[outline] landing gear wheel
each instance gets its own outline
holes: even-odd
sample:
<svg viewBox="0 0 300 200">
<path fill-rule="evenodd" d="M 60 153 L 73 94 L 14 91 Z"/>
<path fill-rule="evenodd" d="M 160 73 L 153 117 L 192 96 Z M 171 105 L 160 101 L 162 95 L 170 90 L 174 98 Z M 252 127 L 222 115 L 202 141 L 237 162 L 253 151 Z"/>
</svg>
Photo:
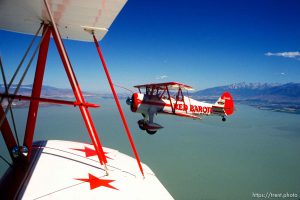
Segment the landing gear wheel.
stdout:
<svg viewBox="0 0 300 200">
<path fill-rule="evenodd" d="M 158 131 L 151 131 L 147 129 L 146 128 L 146 132 L 151 135 L 153 135 Z"/>
<path fill-rule="evenodd" d="M 225 122 L 226 120 L 226 118 L 224 117 L 222 117 L 222 121 Z"/>
<path fill-rule="evenodd" d="M 138 125 L 141 130 L 147 130 L 144 128 L 144 124 L 145 124 L 143 119 L 142 119 L 138 121 Z"/>
<path fill-rule="evenodd" d="M 144 131 L 145 130 L 146 130 L 143 125 L 139 125 L 139 128 Z"/>
</svg>

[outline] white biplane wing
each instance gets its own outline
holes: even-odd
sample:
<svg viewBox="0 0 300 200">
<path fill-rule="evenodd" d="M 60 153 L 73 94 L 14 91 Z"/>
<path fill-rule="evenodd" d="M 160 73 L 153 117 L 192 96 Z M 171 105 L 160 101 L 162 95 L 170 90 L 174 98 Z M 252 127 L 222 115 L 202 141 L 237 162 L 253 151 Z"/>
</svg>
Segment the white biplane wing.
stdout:
<svg viewBox="0 0 300 200">
<path fill-rule="evenodd" d="M 170 90 L 178 90 L 180 87 L 180 89 L 191 90 L 195 90 L 192 87 L 181 83 L 175 82 L 166 82 L 164 83 L 155 83 L 151 84 L 137 85 L 133 87 L 140 89 L 141 89 L 149 87 L 150 88 L 160 89 L 164 90 L 166 87 Z"/>
<path fill-rule="evenodd" d="M 99 163 L 95 155 L 96 155 L 93 145 L 75 142 L 48 140 L 35 143 L 35 158 L 31 165 L 28 173 L 32 175 L 25 179 L 23 183 L 15 197 L 17 199 L 109 199 L 173 199 L 172 197 L 147 165 L 143 164 L 147 178 L 141 177 L 135 169 L 135 160 L 132 158 L 113 149 L 104 148 L 109 160 L 109 174 L 107 177 L 103 168 L 99 168 Z"/>
<path fill-rule="evenodd" d="M 127 0 L 86 0 L 88 1 L 80 0 L 48 0 L 48 3 L 53 14 L 54 20 L 59 29 L 62 38 L 67 39 L 92 42 L 94 40 L 90 35 L 84 31 L 85 28 L 94 30 L 95 35 L 98 40 L 101 40 L 105 35 L 114 20 L 125 4 Z M 0 29 L 27 34 L 35 34 L 39 27 L 42 21 L 51 21 L 49 17 L 43 0 L 0 0 Z"/>
</svg>

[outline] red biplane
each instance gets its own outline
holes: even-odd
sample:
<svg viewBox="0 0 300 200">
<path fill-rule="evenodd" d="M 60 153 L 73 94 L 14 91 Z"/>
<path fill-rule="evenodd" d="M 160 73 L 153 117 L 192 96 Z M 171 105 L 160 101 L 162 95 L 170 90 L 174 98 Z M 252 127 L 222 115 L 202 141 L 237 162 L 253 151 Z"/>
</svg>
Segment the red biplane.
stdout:
<svg viewBox="0 0 300 200">
<path fill-rule="evenodd" d="M 139 85 L 133 87 L 137 87 L 140 93 L 134 93 L 131 98 L 126 99 L 126 103 L 131 106 L 131 111 L 134 112 L 141 113 L 144 118 L 138 121 L 139 128 L 143 130 L 150 134 L 154 134 L 160 129 L 164 127 L 154 122 L 154 115 L 159 113 L 168 114 L 191 118 L 196 119 L 201 119 L 202 116 L 209 115 L 216 115 L 222 117 L 222 121 L 226 121 L 226 116 L 233 114 L 234 110 L 234 102 L 232 97 L 229 92 L 224 92 L 214 104 L 203 102 L 198 101 L 193 99 L 188 96 L 183 96 L 183 90 L 190 91 L 194 89 L 192 87 L 181 83 L 173 82 L 165 82 L 167 83 L 162 83 Z M 175 97 L 171 95 L 175 92 Z M 144 93 L 141 91 L 144 90 Z"/>
</svg>

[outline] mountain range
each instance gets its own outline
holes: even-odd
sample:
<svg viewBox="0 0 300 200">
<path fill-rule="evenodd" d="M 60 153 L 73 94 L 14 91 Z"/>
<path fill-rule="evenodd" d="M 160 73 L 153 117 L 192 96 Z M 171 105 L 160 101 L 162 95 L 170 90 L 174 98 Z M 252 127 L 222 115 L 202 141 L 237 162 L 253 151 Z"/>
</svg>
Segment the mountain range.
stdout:
<svg viewBox="0 0 300 200">
<path fill-rule="evenodd" d="M 75 98 L 72 90 L 70 89 L 65 89 L 53 87 L 51 86 L 44 85 L 42 86 L 41 97 L 47 98 L 58 99 L 59 99 L 75 101 Z M 30 85 L 22 85 L 19 89 L 17 95 L 30 96 L 31 96 L 32 88 L 32 84 L 28 84 Z M 16 99 L 13 102 L 13 106 L 16 107 L 22 107 L 27 106 L 29 105 L 29 101 L 20 101 Z M 89 92 L 83 92 L 84 97 L 91 96 L 98 96 L 100 95 Z M 10 88 L 9 93 L 13 94 L 17 86 L 13 84 Z M 5 88 L 3 84 L 0 84 L 0 93 L 4 93 L 5 92 Z M 2 104 L 4 107 L 8 104 L 7 100 L 4 100 Z M 54 104 L 41 103 L 42 106 L 47 106 L 52 105 Z"/>
<path fill-rule="evenodd" d="M 42 88 L 41 95 L 42 97 L 53 98 L 74 98 L 74 95 L 72 90 L 70 89 L 64 89 L 46 85 L 43 85 Z M 18 93 L 16 94 L 21 95 L 30 96 L 31 94 L 32 88 L 32 84 L 27 84 L 29 85 L 22 85 L 19 89 Z M 97 94 L 90 92 L 85 92 L 85 91 L 83 92 L 84 96 L 96 96 Z M 12 94 L 13 94 L 17 86 L 15 85 L 11 85 L 9 93 Z M 5 90 L 4 85 L 2 84 L 0 84 L 0 92 L 2 92 L 2 94 Z"/>
</svg>

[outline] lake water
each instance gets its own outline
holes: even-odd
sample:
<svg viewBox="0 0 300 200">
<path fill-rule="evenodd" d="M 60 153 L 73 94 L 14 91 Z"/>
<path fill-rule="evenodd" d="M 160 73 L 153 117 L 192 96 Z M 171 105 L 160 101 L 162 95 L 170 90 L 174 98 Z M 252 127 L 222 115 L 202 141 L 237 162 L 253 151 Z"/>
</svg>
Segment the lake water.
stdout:
<svg viewBox="0 0 300 200">
<path fill-rule="evenodd" d="M 146 163 L 154 172 L 175 199 L 189 199 L 193 200 L 200 199 L 253 199 L 254 194 L 270 192 L 274 194 L 283 193 L 295 193 L 299 197 L 291 199 L 300 199 L 300 115 L 264 111 L 244 105 L 236 105 L 236 111 L 234 115 L 228 118 L 226 122 L 222 122 L 220 117 L 206 117 L 201 121 L 182 118 L 173 116 L 157 115 L 156 121 L 165 127 L 154 135 L 149 135 L 139 129 L 136 122 L 143 117 L 138 114 L 132 113 L 122 100 L 124 110 L 142 162 Z M 90 142 L 89 138 L 78 108 L 59 106 L 41 107 L 39 111 L 35 137 L 35 140 L 55 139 Z M 132 156 L 131 150 L 119 116 L 112 100 L 104 99 L 91 99 L 92 102 L 101 104 L 101 109 L 90 109 L 97 129 L 103 145 L 115 149 Z M 23 133 L 27 115 L 27 108 L 14 109 L 19 132 Z M 7 150 L 1 137 L 0 142 L 1 155 L 7 157 Z M 8 166 L 0 159 L 0 176 Z"/>
</svg>

